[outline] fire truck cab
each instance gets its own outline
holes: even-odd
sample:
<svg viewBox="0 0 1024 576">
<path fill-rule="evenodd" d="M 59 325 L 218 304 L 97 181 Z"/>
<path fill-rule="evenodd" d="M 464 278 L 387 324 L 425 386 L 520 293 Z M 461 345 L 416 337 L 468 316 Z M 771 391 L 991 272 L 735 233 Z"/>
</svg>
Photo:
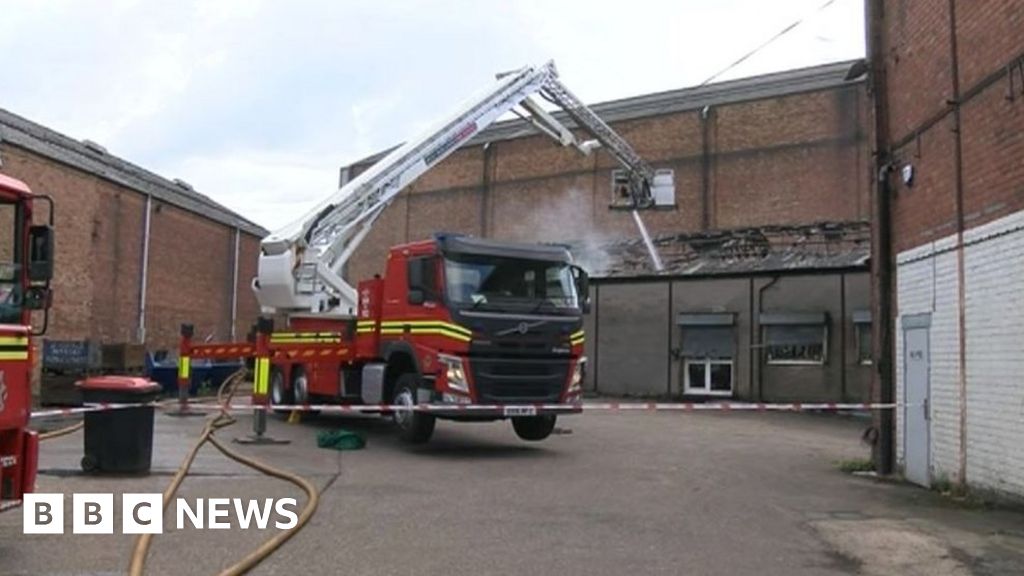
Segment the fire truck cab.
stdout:
<svg viewBox="0 0 1024 576">
<path fill-rule="evenodd" d="M 49 285 L 53 269 L 52 201 L 46 196 L 34 195 L 24 183 L 0 174 L 0 511 L 18 505 L 24 493 L 33 491 L 37 467 L 38 436 L 27 428 L 31 411 L 31 382 L 33 355 L 29 337 L 42 334 L 46 328 L 51 297 Z M 33 225 L 33 206 L 38 200 L 49 204 L 49 224 Z M 31 313 L 38 310 L 45 313 L 33 329 Z"/>
</svg>

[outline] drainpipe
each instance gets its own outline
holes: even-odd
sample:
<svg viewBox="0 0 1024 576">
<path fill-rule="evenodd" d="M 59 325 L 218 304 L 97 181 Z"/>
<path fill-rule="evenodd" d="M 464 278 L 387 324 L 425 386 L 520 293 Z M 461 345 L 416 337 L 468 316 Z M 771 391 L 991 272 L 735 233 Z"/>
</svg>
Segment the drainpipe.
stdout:
<svg viewBox="0 0 1024 576">
<path fill-rule="evenodd" d="M 709 137 L 709 117 L 711 113 L 711 109 L 708 105 L 701 110 L 700 115 L 702 134 L 702 154 L 701 205 L 702 209 L 701 218 L 701 229 L 705 231 L 709 230 L 711 223 L 710 191 L 711 155 Z"/>
<path fill-rule="evenodd" d="M 144 345 L 146 341 L 146 303 L 148 279 L 148 267 L 151 227 L 152 203 L 152 195 L 146 195 L 143 230 L 141 263 L 140 278 L 139 303 L 137 314 L 137 342 Z"/>
<path fill-rule="evenodd" d="M 760 317 L 763 312 L 763 304 L 764 294 L 767 289 L 775 285 L 780 279 L 780 275 L 775 275 L 768 283 L 758 289 L 757 319 L 756 319 L 759 337 L 759 344 L 757 347 L 758 352 L 757 391 L 756 397 L 758 402 L 763 401 L 764 368 L 765 364 L 764 353 L 764 334 L 760 324 Z M 752 324 L 756 320 L 752 319 Z"/>
<path fill-rule="evenodd" d="M 954 175 L 956 190 L 957 258 L 958 306 L 958 326 L 959 330 L 958 353 L 959 376 L 958 381 L 959 405 L 959 465 L 958 482 L 961 488 L 966 487 L 967 465 L 967 427 L 966 328 L 966 294 L 964 232 L 965 228 L 963 190 L 961 102 L 961 89 L 959 79 L 958 40 L 956 32 L 957 23 L 955 1 L 949 0 L 950 24 L 951 73 L 953 87 L 952 116 L 954 124 Z"/>
<path fill-rule="evenodd" d="M 239 268 L 240 240 L 240 229 L 235 226 L 234 233 L 234 239 L 232 285 L 231 305 L 230 326 L 230 338 L 233 342 L 236 338 L 237 306 L 238 290 Z"/>
<path fill-rule="evenodd" d="M 492 181 L 492 172 L 494 148 L 493 143 L 488 142 L 483 145 L 483 156 L 482 161 L 483 167 L 479 219 L 480 236 L 485 239 L 489 234 L 488 218 L 490 211 L 490 201 Z"/>
<path fill-rule="evenodd" d="M 893 315 L 892 294 L 893 288 L 892 240 L 889 175 L 892 169 L 890 154 L 890 141 L 885 60 L 885 46 L 882 37 L 884 0 L 872 0 L 866 4 L 868 57 L 870 63 L 869 86 L 874 100 L 874 184 L 871 220 L 872 224 L 872 298 L 874 307 L 872 328 L 873 334 L 876 384 L 873 394 L 878 402 L 891 404 L 894 400 L 893 349 Z M 884 475 L 890 475 L 894 469 L 895 410 L 875 411 L 875 420 L 879 433 L 873 456 L 877 473 Z"/>
</svg>

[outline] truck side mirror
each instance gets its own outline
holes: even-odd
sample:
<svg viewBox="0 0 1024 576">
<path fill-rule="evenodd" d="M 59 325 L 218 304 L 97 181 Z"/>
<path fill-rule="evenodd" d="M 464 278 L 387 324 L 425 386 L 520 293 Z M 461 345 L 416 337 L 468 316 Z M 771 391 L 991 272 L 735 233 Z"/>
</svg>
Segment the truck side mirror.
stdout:
<svg viewBox="0 0 1024 576">
<path fill-rule="evenodd" d="M 29 280 L 33 282 L 48 282 L 52 279 L 54 266 L 54 239 L 53 228 L 48 225 L 34 225 L 29 228 L 29 253 L 28 272 Z"/>
<path fill-rule="evenodd" d="M 581 311 L 585 314 L 589 313 L 591 307 L 589 291 L 589 276 L 585 270 L 578 266 L 573 265 L 572 272 L 579 298 Z"/>
<path fill-rule="evenodd" d="M 33 286 L 26 290 L 24 301 L 26 308 L 30 310 L 46 310 L 50 308 L 52 304 L 52 291 L 49 287 Z"/>
</svg>

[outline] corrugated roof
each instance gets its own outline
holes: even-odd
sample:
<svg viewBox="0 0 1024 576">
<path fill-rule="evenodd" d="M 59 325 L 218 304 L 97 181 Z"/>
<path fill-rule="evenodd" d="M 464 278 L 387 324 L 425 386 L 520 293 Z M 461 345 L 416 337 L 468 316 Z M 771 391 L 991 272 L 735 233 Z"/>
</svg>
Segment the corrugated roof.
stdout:
<svg viewBox="0 0 1024 576">
<path fill-rule="evenodd" d="M 101 147 L 93 142 L 76 140 L 0 108 L 0 142 L 5 142 L 124 186 L 144 194 L 148 194 L 159 200 L 259 237 L 267 236 L 267 230 L 182 183 L 170 180 L 108 153 Z"/>
<path fill-rule="evenodd" d="M 846 80 L 846 75 L 858 60 L 849 60 L 720 82 L 598 103 L 590 106 L 605 122 L 616 122 L 691 110 L 699 110 L 706 106 L 717 106 L 761 99 L 778 97 L 805 92 L 863 84 L 864 78 Z M 495 123 L 467 142 L 463 147 L 470 147 L 489 142 L 519 138 L 538 134 L 537 130 L 524 120 L 514 119 Z M 375 162 L 391 151 L 393 147 L 352 163 L 358 165 Z M 576 126 L 561 110 L 552 114 L 569 128 Z"/>
<path fill-rule="evenodd" d="M 579 263 L 594 277 L 612 279 L 657 276 L 706 276 L 828 270 L 833 269 L 866 268 L 870 254 L 870 224 L 865 221 L 847 221 L 785 226 L 770 226 L 657 236 L 653 240 L 666 269 L 660 273 L 655 271 L 642 240 L 638 238 L 603 242 L 599 241 L 573 243 L 572 252 Z"/>
</svg>

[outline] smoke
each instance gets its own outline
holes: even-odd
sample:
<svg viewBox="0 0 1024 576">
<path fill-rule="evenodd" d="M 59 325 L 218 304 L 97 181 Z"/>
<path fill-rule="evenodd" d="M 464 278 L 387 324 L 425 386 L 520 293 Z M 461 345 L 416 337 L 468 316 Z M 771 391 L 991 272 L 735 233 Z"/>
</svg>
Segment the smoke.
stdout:
<svg viewBox="0 0 1024 576">
<path fill-rule="evenodd" d="M 555 195 L 533 210 L 531 227 L 536 237 L 528 240 L 564 243 L 569 244 L 576 263 L 593 276 L 601 276 L 613 269 L 617 260 L 605 249 L 615 238 L 598 230 L 594 221 L 592 208 L 593 198 L 589 191 L 576 187 L 571 187 L 562 194 Z"/>
</svg>

